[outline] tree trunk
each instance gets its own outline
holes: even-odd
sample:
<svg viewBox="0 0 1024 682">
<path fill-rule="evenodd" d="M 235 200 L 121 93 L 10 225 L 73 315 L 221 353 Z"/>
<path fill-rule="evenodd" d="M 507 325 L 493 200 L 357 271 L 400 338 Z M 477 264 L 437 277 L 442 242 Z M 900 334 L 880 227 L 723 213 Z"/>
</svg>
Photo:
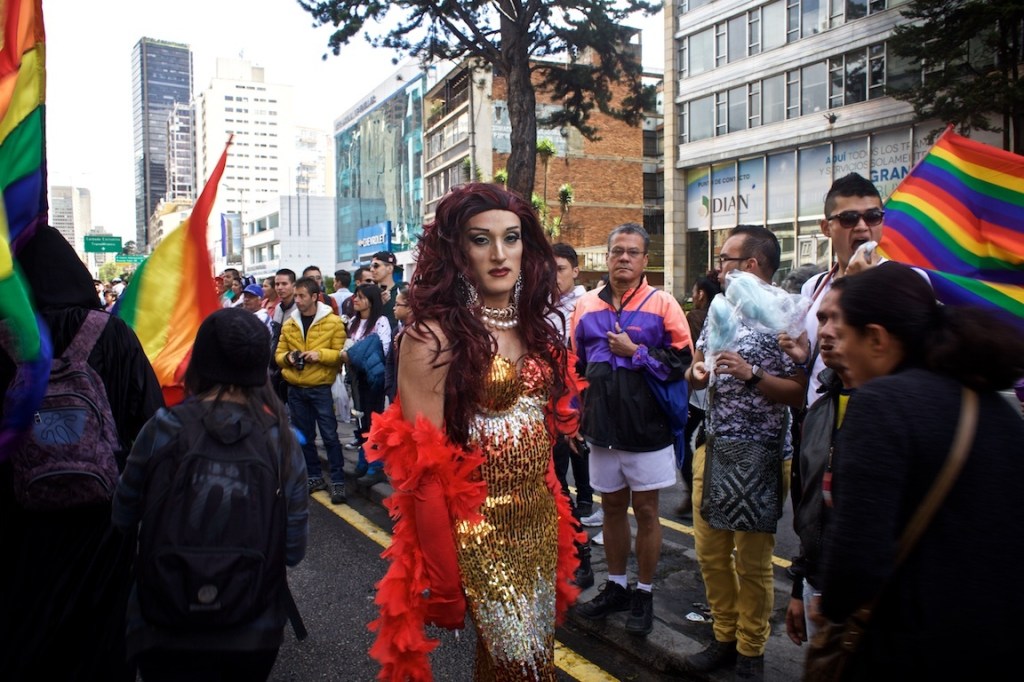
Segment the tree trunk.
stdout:
<svg viewBox="0 0 1024 682">
<path fill-rule="evenodd" d="M 531 79 L 529 56 L 529 36 L 524 34 L 521 28 L 506 17 L 501 18 L 501 48 L 506 68 L 508 110 L 511 129 L 510 138 L 511 150 L 507 165 L 508 177 L 506 185 L 508 189 L 519 194 L 529 203 L 535 182 L 536 143 L 537 135 L 536 112 L 536 98 Z"/>
</svg>

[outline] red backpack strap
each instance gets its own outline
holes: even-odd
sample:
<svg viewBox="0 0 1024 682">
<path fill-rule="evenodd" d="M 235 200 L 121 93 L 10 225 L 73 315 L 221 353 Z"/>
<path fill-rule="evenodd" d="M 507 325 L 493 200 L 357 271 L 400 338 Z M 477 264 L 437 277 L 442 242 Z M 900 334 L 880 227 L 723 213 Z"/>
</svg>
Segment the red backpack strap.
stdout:
<svg viewBox="0 0 1024 682">
<path fill-rule="evenodd" d="M 86 361 L 110 319 L 110 314 L 96 310 L 90 310 L 74 338 L 65 351 L 62 357 L 70 361 L 77 360 Z"/>
</svg>

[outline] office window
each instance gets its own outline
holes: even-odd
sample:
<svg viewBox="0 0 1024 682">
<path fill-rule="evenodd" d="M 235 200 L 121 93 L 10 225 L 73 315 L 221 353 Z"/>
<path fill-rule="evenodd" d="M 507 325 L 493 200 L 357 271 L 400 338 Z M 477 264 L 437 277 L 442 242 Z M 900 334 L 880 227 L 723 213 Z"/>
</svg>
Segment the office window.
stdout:
<svg viewBox="0 0 1024 682">
<path fill-rule="evenodd" d="M 886 77 L 886 47 L 884 43 L 880 43 L 868 47 L 868 99 L 875 99 L 885 95 Z"/>
<path fill-rule="evenodd" d="M 746 86 L 742 86 L 728 90 L 728 132 L 734 132 L 746 129 L 748 121 L 747 110 L 747 102 L 748 94 Z"/>
<path fill-rule="evenodd" d="M 755 9 L 750 12 L 748 16 L 748 54 L 752 56 L 760 53 L 761 49 L 761 13 L 760 9 Z"/>
<path fill-rule="evenodd" d="M 801 22 L 802 20 L 801 33 L 802 37 L 808 37 L 825 30 L 828 24 L 828 4 L 829 0 L 801 0 Z"/>
<path fill-rule="evenodd" d="M 748 111 L 748 127 L 752 128 L 760 125 L 761 117 L 761 83 L 756 81 L 749 84 Z"/>
<path fill-rule="evenodd" d="M 786 42 L 790 43 L 800 39 L 800 0 L 787 0 L 786 17 Z"/>
<path fill-rule="evenodd" d="M 689 141 L 696 141 L 712 137 L 714 133 L 714 115 L 715 99 L 713 95 L 689 102 Z"/>
<path fill-rule="evenodd" d="M 765 79 L 761 82 L 762 94 L 762 123 L 767 124 L 785 120 L 785 90 L 786 84 L 784 75 L 780 75 Z"/>
<path fill-rule="evenodd" d="M 867 100 L 867 56 L 864 50 L 844 54 L 845 64 L 844 104 L 850 104 Z"/>
<path fill-rule="evenodd" d="M 762 51 L 767 51 L 780 47 L 786 43 L 786 0 L 778 0 L 761 8 L 761 41 Z"/>
<path fill-rule="evenodd" d="M 825 61 L 801 68 L 801 90 L 800 115 L 805 115 L 826 110 L 828 105 L 827 88 L 827 69 Z"/>
<path fill-rule="evenodd" d="M 844 60 L 842 56 L 829 58 L 829 107 L 834 108 L 841 107 L 844 103 Z"/>
<path fill-rule="evenodd" d="M 845 0 L 845 21 L 848 22 L 868 15 L 868 0 Z"/>
<path fill-rule="evenodd" d="M 746 14 L 728 20 L 728 61 L 732 63 L 747 56 L 747 27 Z"/>
<path fill-rule="evenodd" d="M 800 70 L 792 70 L 786 73 L 786 119 L 797 118 L 800 114 Z"/>
<path fill-rule="evenodd" d="M 694 76 L 714 68 L 714 29 L 710 28 L 688 37 L 689 44 L 688 49 L 689 61 L 688 76 Z"/>
<path fill-rule="evenodd" d="M 728 97 L 727 92 L 720 92 L 715 94 L 715 114 L 716 118 L 715 135 L 722 135 L 728 133 Z"/>
<path fill-rule="evenodd" d="M 726 23 L 723 22 L 716 25 L 715 30 L 715 65 L 720 66 L 728 62 Z"/>
</svg>

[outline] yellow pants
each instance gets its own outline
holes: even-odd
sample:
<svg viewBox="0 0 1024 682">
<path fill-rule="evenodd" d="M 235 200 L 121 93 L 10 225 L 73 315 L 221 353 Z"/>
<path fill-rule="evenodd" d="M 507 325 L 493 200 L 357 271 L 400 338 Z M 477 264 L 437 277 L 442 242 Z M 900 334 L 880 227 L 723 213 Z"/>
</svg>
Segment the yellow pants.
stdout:
<svg viewBox="0 0 1024 682">
<path fill-rule="evenodd" d="M 706 589 L 707 599 L 714 619 L 713 628 L 716 640 L 724 642 L 737 641 L 737 648 L 740 654 L 753 657 L 763 655 L 770 630 L 769 621 L 774 603 L 772 557 L 775 544 L 775 534 L 721 530 L 710 527 L 700 515 L 705 461 L 705 446 L 701 446 L 694 452 L 692 496 L 696 551 Z M 785 460 L 783 472 L 783 501 L 788 495 L 791 460 Z"/>
</svg>

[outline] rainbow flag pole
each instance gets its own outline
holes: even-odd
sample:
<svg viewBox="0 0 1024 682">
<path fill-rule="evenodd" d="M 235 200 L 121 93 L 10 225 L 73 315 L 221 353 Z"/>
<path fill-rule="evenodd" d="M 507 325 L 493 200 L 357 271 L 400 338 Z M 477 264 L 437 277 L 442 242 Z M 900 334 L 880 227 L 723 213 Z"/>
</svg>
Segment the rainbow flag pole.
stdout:
<svg viewBox="0 0 1024 682">
<path fill-rule="evenodd" d="M 950 126 L 903 180 L 887 202 L 883 234 L 879 249 L 885 257 L 927 270 L 939 300 L 946 304 L 980 306 L 1024 333 L 1024 157 L 957 135 Z"/>
<path fill-rule="evenodd" d="M 213 273 L 207 243 L 208 220 L 216 195 L 218 185 L 225 168 L 231 138 L 187 219 L 167 236 L 137 270 L 119 302 L 117 313 L 136 333 L 161 385 L 167 406 L 176 404 L 184 398 L 182 381 L 197 331 L 205 317 L 220 308 L 213 285 Z"/>
</svg>

